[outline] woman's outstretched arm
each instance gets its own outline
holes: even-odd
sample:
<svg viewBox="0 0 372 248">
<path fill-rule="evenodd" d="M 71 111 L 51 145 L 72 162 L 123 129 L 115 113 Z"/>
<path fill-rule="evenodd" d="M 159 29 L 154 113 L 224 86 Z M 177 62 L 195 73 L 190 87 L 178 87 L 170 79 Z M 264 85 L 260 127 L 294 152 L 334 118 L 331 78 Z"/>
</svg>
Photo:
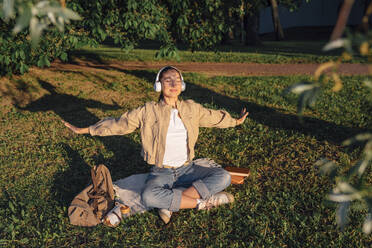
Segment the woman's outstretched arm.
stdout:
<svg viewBox="0 0 372 248">
<path fill-rule="evenodd" d="M 243 108 L 240 115 L 239 119 L 236 119 L 232 117 L 231 116 L 227 111 L 221 110 L 216 110 L 205 108 L 202 105 L 198 104 L 196 105 L 199 106 L 199 125 L 202 127 L 212 127 L 223 128 L 232 127 L 243 124 L 243 123 L 248 115 L 250 113 L 246 111 L 246 108 Z"/>
<path fill-rule="evenodd" d="M 66 127 L 67 127 L 75 133 L 78 134 L 89 134 L 89 127 L 83 128 L 79 128 L 63 120 L 62 121 Z"/>
<path fill-rule="evenodd" d="M 83 128 L 79 128 L 67 122 L 62 120 L 65 126 L 67 127 L 75 133 L 80 134 L 89 134 L 93 136 L 101 136 L 120 135 L 124 135 L 132 132 L 136 129 L 140 127 L 142 118 L 143 110 L 144 112 L 144 107 L 141 107 L 125 113 L 120 117 L 118 118 L 106 118 L 100 121 L 95 124 L 88 127 Z"/>
</svg>

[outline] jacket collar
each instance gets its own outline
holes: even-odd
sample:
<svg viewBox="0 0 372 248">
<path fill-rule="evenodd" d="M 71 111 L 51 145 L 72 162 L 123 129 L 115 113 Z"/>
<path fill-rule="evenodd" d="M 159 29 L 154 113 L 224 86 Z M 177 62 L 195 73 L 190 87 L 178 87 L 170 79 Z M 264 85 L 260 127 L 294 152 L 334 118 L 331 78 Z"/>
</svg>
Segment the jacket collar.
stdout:
<svg viewBox="0 0 372 248">
<path fill-rule="evenodd" d="M 171 106 L 167 104 L 166 103 L 163 99 L 159 101 L 159 103 L 160 107 L 165 108 L 171 108 Z M 181 101 L 178 99 L 176 103 L 176 107 L 179 111 L 179 109 L 181 105 L 182 101 Z"/>
</svg>

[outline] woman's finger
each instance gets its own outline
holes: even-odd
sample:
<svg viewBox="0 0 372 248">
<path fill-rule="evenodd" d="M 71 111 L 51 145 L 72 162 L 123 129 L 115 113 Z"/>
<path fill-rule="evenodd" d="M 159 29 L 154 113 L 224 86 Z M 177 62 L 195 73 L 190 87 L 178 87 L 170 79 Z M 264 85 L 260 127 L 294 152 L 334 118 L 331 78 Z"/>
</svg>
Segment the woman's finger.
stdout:
<svg viewBox="0 0 372 248">
<path fill-rule="evenodd" d="M 243 108 L 241 112 L 241 116 L 243 116 L 246 112 L 246 108 Z"/>
<path fill-rule="evenodd" d="M 78 131 L 76 130 L 77 128 L 69 123 L 63 120 L 62 121 L 66 127 L 73 131 L 74 132 Z"/>
</svg>

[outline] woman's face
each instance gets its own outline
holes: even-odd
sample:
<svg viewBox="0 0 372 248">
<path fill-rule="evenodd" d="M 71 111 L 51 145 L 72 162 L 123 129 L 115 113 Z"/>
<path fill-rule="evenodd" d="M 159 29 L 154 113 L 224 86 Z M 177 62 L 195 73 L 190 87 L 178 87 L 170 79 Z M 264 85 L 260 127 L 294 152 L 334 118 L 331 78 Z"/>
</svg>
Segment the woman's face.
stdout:
<svg viewBox="0 0 372 248">
<path fill-rule="evenodd" d="M 179 73 L 175 70 L 169 70 L 164 73 L 163 74 L 161 79 L 160 79 L 162 86 L 162 92 L 164 97 L 175 98 L 177 98 L 180 94 L 182 90 L 182 81 Z"/>
</svg>

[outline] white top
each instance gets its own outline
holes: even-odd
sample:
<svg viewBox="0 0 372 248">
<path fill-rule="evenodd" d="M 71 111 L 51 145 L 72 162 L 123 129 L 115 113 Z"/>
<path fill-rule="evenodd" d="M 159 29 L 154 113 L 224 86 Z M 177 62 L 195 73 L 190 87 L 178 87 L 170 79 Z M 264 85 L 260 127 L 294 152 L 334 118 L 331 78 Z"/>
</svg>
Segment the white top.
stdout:
<svg viewBox="0 0 372 248">
<path fill-rule="evenodd" d="M 178 115 L 178 109 L 172 109 L 171 111 L 169 127 L 168 128 L 166 139 L 165 152 L 163 160 L 163 165 L 175 167 L 179 167 L 183 165 L 187 160 L 187 131 L 182 121 Z"/>
</svg>

